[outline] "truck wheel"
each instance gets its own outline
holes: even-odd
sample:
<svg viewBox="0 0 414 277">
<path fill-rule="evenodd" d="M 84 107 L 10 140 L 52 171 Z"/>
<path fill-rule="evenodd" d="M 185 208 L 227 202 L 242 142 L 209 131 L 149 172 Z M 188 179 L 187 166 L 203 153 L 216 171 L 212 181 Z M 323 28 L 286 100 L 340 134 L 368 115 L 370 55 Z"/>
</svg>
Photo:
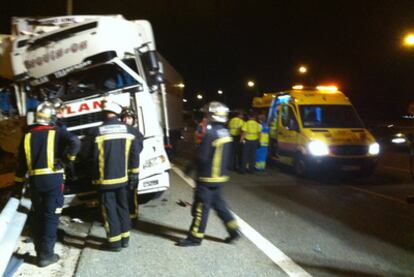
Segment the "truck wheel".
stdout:
<svg viewBox="0 0 414 277">
<path fill-rule="evenodd" d="M 295 174 L 299 177 L 304 178 L 308 176 L 309 169 L 308 167 L 308 163 L 305 158 L 302 154 L 297 154 L 294 159 L 294 164 L 293 162 L 294 170 Z"/>
</svg>

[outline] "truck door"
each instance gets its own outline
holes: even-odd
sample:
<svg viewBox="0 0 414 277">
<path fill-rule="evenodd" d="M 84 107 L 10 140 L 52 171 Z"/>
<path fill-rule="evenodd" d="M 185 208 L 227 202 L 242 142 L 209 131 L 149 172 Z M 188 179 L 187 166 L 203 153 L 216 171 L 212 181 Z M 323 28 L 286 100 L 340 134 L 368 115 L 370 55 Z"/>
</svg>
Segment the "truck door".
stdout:
<svg viewBox="0 0 414 277">
<path fill-rule="evenodd" d="M 278 139 L 278 154 L 282 156 L 286 156 L 293 157 L 297 148 L 299 136 L 299 127 L 296 115 L 292 106 L 288 105 L 283 105 L 280 112 L 279 117 L 279 124 L 277 133 Z"/>
</svg>

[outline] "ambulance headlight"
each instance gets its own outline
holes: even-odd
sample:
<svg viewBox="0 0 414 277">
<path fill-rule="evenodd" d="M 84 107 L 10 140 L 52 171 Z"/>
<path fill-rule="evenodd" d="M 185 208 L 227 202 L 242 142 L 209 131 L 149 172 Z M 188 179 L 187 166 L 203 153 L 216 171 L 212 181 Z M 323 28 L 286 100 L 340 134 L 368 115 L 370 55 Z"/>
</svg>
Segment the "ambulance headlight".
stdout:
<svg viewBox="0 0 414 277">
<path fill-rule="evenodd" d="M 378 143 L 372 143 L 369 147 L 369 154 L 372 155 L 378 155 L 380 151 L 380 147 Z"/>
<path fill-rule="evenodd" d="M 314 141 L 309 142 L 308 147 L 310 153 L 314 156 L 325 156 L 329 154 L 329 149 L 326 143 L 322 141 L 318 140 L 314 140 Z"/>
<path fill-rule="evenodd" d="M 160 155 L 160 156 L 146 160 L 143 165 L 143 169 L 145 169 L 160 165 L 166 161 L 166 158 L 162 155 Z"/>
</svg>

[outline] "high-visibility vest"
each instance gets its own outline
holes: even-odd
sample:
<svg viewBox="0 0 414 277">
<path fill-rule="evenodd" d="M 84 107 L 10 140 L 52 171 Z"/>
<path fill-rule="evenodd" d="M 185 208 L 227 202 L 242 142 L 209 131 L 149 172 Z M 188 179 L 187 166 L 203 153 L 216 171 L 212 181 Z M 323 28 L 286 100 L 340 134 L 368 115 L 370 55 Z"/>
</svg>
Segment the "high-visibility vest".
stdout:
<svg viewBox="0 0 414 277">
<path fill-rule="evenodd" d="M 258 140 L 261 130 L 261 125 L 256 121 L 251 119 L 246 122 L 245 123 L 242 127 L 242 131 L 246 133 L 245 134 L 244 138 L 247 140 Z"/>
<path fill-rule="evenodd" d="M 230 133 L 232 136 L 236 136 L 240 135 L 241 131 L 241 127 L 243 126 L 244 122 L 245 121 L 238 117 L 235 117 L 231 119 L 228 125 Z"/>
</svg>

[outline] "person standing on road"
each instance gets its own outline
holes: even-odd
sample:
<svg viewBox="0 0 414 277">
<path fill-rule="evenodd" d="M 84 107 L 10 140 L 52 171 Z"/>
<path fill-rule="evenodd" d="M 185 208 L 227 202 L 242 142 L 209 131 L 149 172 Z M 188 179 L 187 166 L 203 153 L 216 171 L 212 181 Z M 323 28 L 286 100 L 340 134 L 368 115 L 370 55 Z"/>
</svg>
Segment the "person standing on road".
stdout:
<svg viewBox="0 0 414 277">
<path fill-rule="evenodd" d="M 259 139 L 259 148 L 257 148 L 256 153 L 256 170 L 264 172 L 266 168 L 266 162 L 268 154 L 269 138 L 269 128 L 266 121 L 266 116 L 262 113 L 259 117 L 259 121 L 261 125 L 261 131 Z"/>
<path fill-rule="evenodd" d="M 242 166 L 239 172 L 244 175 L 246 168 L 249 173 L 253 174 L 255 169 L 256 157 L 256 150 L 259 145 L 259 139 L 262 128 L 260 124 L 256 120 L 255 116 L 252 112 L 249 116 L 249 118 L 242 127 L 241 141 L 243 145 Z"/>
<path fill-rule="evenodd" d="M 56 112 L 51 102 L 44 102 L 37 107 L 35 124 L 29 127 L 22 140 L 19 151 L 15 182 L 19 189 L 26 180 L 26 173 L 29 177 L 28 180 L 31 190 L 31 198 L 33 206 L 33 223 L 32 228 L 38 267 L 44 267 L 57 262 L 59 260 L 59 256 L 53 252 L 56 240 L 58 223 L 64 202 L 64 173 L 63 164 L 73 163 L 80 149 L 80 141 L 76 136 L 70 133 L 65 129 L 55 126 L 52 122 Z M 62 153 L 67 153 L 64 157 Z"/>
<path fill-rule="evenodd" d="M 208 119 L 205 117 L 203 117 L 201 121 L 197 124 L 196 129 L 194 133 L 196 145 L 199 146 L 201 143 L 204 136 L 206 132 L 206 127 L 208 123 Z"/>
<path fill-rule="evenodd" d="M 243 113 L 242 112 L 238 112 L 238 114 L 230 120 L 228 125 L 230 133 L 233 139 L 231 153 L 231 157 L 230 162 L 229 169 L 232 170 L 238 171 L 241 167 L 242 157 L 242 145 L 240 141 L 241 129 L 244 123 L 243 117 Z"/>
<path fill-rule="evenodd" d="M 138 200 L 138 192 L 137 192 L 139 181 L 138 174 L 136 179 L 128 180 L 128 187 L 129 191 L 128 195 L 129 211 L 129 216 L 131 220 L 136 221 L 138 218 L 139 209 Z M 123 108 L 121 115 L 121 121 L 127 125 L 134 128 L 136 122 L 136 118 L 135 114 L 132 109 L 128 108 Z M 139 155 L 143 148 L 143 135 L 137 130 L 137 135 L 136 139 L 139 145 L 138 164 L 139 166 Z"/>
<path fill-rule="evenodd" d="M 213 208 L 225 225 L 229 235 L 224 241 L 230 243 L 241 237 L 237 222 L 229 210 L 222 196 L 222 187 L 224 183 L 228 181 L 227 170 L 228 163 L 230 160 L 231 143 L 232 139 L 225 125 L 227 121 L 228 108 L 220 102 L 210 102 L 205 109 L 210 123 L 206 126 L 206 133 L 198 150 L 197 159 L 197 182 L 192 210 L 193 219 L 188 236 L 177 243 L 178 246 L 199 246 L 204 238 L 204 234 L 210 209 Z"/>
<path fill-rule="evenodd" d="M 128 192 L 127 188 L 129 183 L 136 187 L 138 183 L 140 143 L 138 139 L 140 136 L 137 130 L 119 121 L 118 118 L 122 110 L 121 106 L 110 100 L 103 102 L 104 121 L 103 125 L 93 128 L 90 133 L 86 141 L 87 155 L 91 155 L 93 159 L 93 171 L 92 183 L 98 186 L 98 191 L 104 224 L 107 235 L 107 243 L 103 245 L 102 249 L 110 251 L 121 251 L 121 247 L 125 248 L 129 246 L 129 242 L 131 223 L 129 218 L 128 201 Z"/>
</svg>

